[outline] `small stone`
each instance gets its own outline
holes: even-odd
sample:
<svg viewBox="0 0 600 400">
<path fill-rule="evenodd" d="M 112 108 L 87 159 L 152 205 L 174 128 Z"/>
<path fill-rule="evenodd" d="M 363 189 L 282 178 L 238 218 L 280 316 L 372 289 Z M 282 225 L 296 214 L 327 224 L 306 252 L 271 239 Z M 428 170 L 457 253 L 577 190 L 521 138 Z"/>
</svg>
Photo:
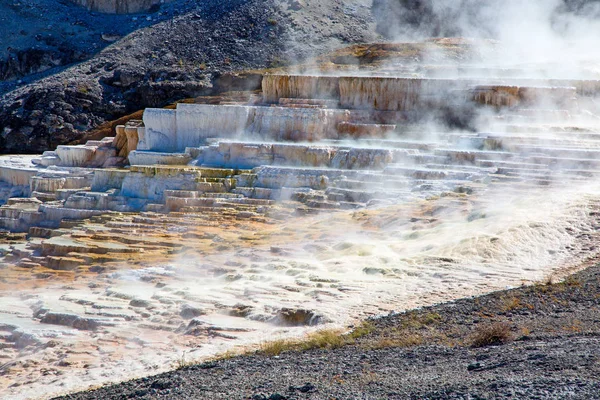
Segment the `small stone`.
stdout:
<svg viewBox="0 0 600 400">
<path fill-rule="evenodd" d="M 171 387 L 173 383 L 171 381 L 164 379 L 158 379 L 151 384 L 151 388 L 154 389 L 163 390 L 167 389 Z"/>
<path fill-rule="evenodd" d="M 137 307 L 146 308 L 150 307 L 151 303 L 149 301 L 140 299 L 134 299 L 130 301 L 129 305 L 133 307 Z"/>
<path fill-rule="evenodd" d="M 107 269 L 106 267 L 98 265 L 95 265 L 89 268 L 90 273 L 91 272 L 96 273 L 102 273 L 106 271 Z"/>
<path fill-rule="evenodd" d="M 73 328 L 81 330 L 93 330 L 97 329 L 99 325 L 98 321 L 90 318 L 79 318 L 73 322 Z"/>
<path fill-rule="evenodd" d="M 324 322 L 324 318 L 320 315 L 315 314 L 312 310 L 282 308 L 277 314 L 273 322 L 277 323 L 284 326 L 310 326 L 317 325 Z"/>
<path fill-rule="evenodd" d="M 476 370 L 481 368 L 481 364 L 479 363 L 468 364 L 467 370 L 470 371 Z"/>
<path fill-rule="evenodd" d="M 302 393 L 308 393 L 316 390 L 316 388 L 313 384 L 309 383 L 306 383 L 302 386 L 297 387 L 291 386 L 289 390 L 292 391 L 296 391 L 296 390 Z"/>
<path fill-rule="evenodd" d="M 269 400 L 285 400 L 288 398 L 278 393 L 273 393 L 269 398 Z"/>
<path fill-rule="evenodd" d="M 189 305 L 185 304 L 187 305 L 183 305 L 181 310 L 179 315 L 183 318 L 188 319 L 194 318 L 205 314 L 207 313 L 203 310 L 199 308 Z"/>
</svg>

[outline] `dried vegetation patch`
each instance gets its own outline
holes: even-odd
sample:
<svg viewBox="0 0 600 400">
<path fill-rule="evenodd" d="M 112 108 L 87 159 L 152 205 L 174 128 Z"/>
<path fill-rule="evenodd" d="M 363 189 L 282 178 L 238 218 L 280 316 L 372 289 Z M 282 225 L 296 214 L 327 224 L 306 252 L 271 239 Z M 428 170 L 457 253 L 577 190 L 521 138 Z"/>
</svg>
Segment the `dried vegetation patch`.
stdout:
<svg viewBox="0 0 600 400">
<path fill-rule="evenodd" d="M 316 349 L 335 349 L 345 345 L 355 344 L 356 340 L 371 333 L 373 328 L 372 323 L 365 322 L 347 334 L 341 330 L 335 329 L 323 329 L 307 335 L 306 337 L 297 339 L 283 339 L 265 342 L 259 346 L 258 353 L 270 356 L 275 356 L 287 351 L 304 351 Z"/>
<path fill-rule="evenodd" d="M 512 339 L 511 326 L 505 322 L 498 322 L 492 324 L 481 326 L 475 332 L 472 338 L 472 347 L 483 347 L 508 343 Z"/>
</svg>

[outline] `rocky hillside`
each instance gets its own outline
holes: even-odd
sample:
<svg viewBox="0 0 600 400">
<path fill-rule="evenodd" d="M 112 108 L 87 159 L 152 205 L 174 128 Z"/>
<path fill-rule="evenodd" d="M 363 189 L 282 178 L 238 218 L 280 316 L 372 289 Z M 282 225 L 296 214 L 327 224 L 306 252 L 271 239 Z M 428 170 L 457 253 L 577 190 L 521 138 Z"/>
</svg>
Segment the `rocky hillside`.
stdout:
<svg viewBox="0 0 600 400">
<path fill-rule="evenodd" d="M 56 68 L 87 59 L 120 38 L 134 31 L 171 18 L 190 9 L 193 5 L 186 2 L 178 1 L 174 4 L 157 7 L 145 14 L 131 15 L 109 15 L 90 12 L 68 0 L 29 0 L 18 2 L 0 2 L 0 93 L 19 85 L 39 78 L 40 74 L 57 72 Z"/>
<path fill-rule="evenodd" d="M 124 14 L 142 12 L 151 10 L 153 7 L 165 2 L 165 0 L 70 0 L 73 2 L 89 9 L 89 10 L 107 13 L 111 13 Z"/>
<path fill-rule="evenodd" d="M 341 1 L 295 0 L 250 0 L 206 1 L 176 0 L 161 7 L 153 13 L 132 16 L 93 14 L 66 1 L 33 0 L 18 6 L 0 6 L 12 10 L 10 14 L 18 26 L 30 26 L 31 32 L 20 33 L 19 40 L 5 39 L 13 43 L 22 43 L 15 52 L 25 54 L 20 62 L 11 61 L 20 58 L 10 54 L 5 55 L 5 63 L 17 65 L 6 69 L 4 92 L 0 99 L 0 153 L 40 152 L 80 138 L 86 130 L 130 112 L 148 106 L 161 106 L 178 99 L 211 93 L 214 80 L 229 71 L 275 66 L 303 59 L 347 43 L 371 41 L 375 38 L 370 0 Z M 39 35 L 41 39 L 39 62 L 30 61 Z M 102 49 L 108 42 L 129 32 L 127 36 Z M 88 59 L 67 69 L 62 65 L 82 60 Z M 41 14 L 43 22 L 27 24 Z"/>
</svg>

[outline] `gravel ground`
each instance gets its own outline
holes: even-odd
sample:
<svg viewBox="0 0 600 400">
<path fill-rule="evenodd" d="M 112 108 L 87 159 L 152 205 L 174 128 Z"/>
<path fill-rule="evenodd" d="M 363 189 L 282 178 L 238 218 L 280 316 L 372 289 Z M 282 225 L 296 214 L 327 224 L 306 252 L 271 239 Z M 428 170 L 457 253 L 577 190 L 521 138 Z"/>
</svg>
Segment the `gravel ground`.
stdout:
<svg viewBox="0 0 600 400">
<path fill-rule="evenodd" d="M 182 368 L 173 372 L 63 397 L 63 399 L 152 399 L 156 398 L 175 399 L 352 399 L 486 399 L 507 398 L 530 399 L 600 399 L 600 309 L 600 266 L 594 266 L 570 277 L 560 283 L 547 283 L 499 292 L 376 319 L 366 325 L 368 333 L 340 347 L 334 346 L 304 351 L 284 351 L 275 357 L 257 353 Z"/>
</svg>

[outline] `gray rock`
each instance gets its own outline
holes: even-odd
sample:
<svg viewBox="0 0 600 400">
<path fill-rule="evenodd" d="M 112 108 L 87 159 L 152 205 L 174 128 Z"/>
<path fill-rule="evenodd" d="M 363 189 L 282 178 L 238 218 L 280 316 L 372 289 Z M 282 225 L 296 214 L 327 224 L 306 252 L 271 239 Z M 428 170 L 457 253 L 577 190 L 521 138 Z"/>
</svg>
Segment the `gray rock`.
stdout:
<svg viewBox="0 0 600 400">
<path fill-rule="evenodd" d="M 136 299 L 132 299 L 129 304 L 130 306 L 135 307 L 142 308 L 146 308 L 151 307 L 151 302 L 147 301 L 148 300 Z"/>
<path fill-rule="evenodd" d="M 206 314 L 206 312 L 199 308 L 186 304 L 181 307 L 180 315 L 182 318 L 189 319 L 193 318 Z"/>
</svg>

